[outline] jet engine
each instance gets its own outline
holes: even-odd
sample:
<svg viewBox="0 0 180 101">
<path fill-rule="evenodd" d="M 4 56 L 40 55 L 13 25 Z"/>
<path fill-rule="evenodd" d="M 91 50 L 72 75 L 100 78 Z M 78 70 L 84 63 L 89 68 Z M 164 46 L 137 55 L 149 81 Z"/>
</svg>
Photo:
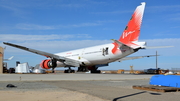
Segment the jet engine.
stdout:
<svg viewBox="0 0 180 101">
<path fill-rule="evenodd" d="M 47 69 L 54 68 L 57 66 L 57 62 L 56 64 L 57 61 L 53 59 L 45 59 L 47 60 L 43 60 L 40 64 L 40 65 L 43 69 Z"/>
</svg>

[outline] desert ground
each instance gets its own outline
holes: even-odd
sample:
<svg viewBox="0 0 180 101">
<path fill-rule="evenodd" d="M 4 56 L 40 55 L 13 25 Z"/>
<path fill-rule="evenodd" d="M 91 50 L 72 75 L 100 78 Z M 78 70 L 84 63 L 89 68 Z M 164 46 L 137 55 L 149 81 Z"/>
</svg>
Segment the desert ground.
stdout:
<svg viewBox="0 0 180 101">
<path fill-rule="evenodd" d="M 180 97 L 180 92 L 166 92 L 166 93 L 141 90 L 133 89 L 132 86 L 135 85 L 145 85 L 149 84 L 149 79 L 154 75 L 149 75 L 117 74 L 85 74 L 81 73 L 83 74 L 1 74 L 0 77 L 0 101 L 163 101 L 170 101 L 168 100 L 175 101 L 179 101 Z M 7 89 L 7 84 L 12 84 L 17 87 L 8 88 Z"/>
</svg>

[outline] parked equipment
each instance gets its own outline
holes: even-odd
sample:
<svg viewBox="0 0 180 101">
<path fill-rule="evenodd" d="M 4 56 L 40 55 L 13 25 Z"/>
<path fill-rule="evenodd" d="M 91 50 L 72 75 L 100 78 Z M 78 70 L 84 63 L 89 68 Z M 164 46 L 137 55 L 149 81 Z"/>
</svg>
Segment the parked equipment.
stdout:
<svg viewBox="0 0 180 101">
<path fill-rule="evenodd" d="M 180 88 L 180 76 L 176 75 L 155 75 L 151 77 L 150 82 L 151 85 L 166 86 L 171 87 L 175 87 Z"/>
<path fill-rule="evenodd" d="M 21 63 L 23 64 L 18 64 L 18 65 L 15 70 L 16 73 L 30 73 L 29 67 L 28 63 Z"/>
</svg>

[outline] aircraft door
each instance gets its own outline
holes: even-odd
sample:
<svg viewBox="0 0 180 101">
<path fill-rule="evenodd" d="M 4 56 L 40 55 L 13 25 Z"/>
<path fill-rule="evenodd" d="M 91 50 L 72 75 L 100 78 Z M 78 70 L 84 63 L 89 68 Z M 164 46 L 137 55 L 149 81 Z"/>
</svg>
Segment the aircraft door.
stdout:
<svg viewBox="0 0 180 101">
<path fill-rule="evenodd" d="M 102 55 L 105 56 L 109 54 L 109 48 L 107 47 L 103 48 L 102 49 Z"/>
</svg>

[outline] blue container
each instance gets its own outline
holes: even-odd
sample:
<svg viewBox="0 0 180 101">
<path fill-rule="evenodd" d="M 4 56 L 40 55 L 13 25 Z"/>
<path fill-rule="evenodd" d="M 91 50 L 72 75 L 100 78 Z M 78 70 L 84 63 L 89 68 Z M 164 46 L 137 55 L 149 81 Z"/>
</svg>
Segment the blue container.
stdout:
<svg viewBox="0 0 180 101">
<path fill-rule="evenodd" d="M 175 87 L 180 88 L 180 76 L 174 75 L 155 75 L 151 77 L 150 81 L 150 85 L 158 85 L 162 86 Z"/>
</svg>

